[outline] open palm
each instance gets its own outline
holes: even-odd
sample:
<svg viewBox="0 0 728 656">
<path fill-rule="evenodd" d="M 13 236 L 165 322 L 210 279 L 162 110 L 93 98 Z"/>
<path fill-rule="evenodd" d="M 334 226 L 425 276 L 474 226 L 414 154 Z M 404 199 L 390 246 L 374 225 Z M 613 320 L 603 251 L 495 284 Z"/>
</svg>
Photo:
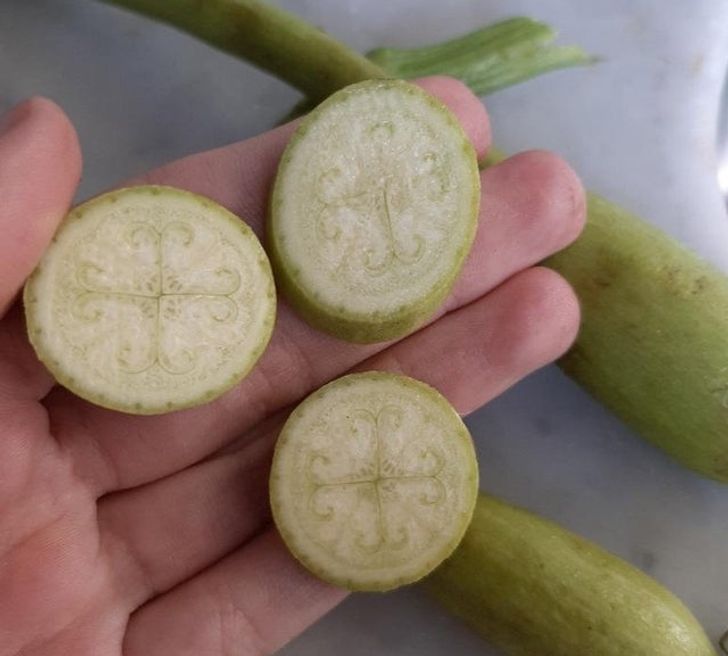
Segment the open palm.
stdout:
<svg viewBox="0 0 728 656">
<path fill-rule="evenodd" d="M 0 418 L 0 656 L 228 656 L 271 653 L 340 601 L 346 594 L 312 578 L 291 559 L 271 526 L 266 484 L 272 447 L 289 407 L 327 381 L 355 368 L 401 371 L 436 386 L 465 415 L 526 375 L 560 355 L 575 337 L 579 309 L 569 286 L 556 273 L 533 265 L 576 238 L 583 222 L 584 200 L 580 182 L 564 162 L 545 152 L 521 153 L 482 174 L 481 225 L 465 269 L 437 319 L 417 333 L 395 343 L 363 346 L 345 343 L 309 328 L 282 303 L 271 345 L 250 376 L 235 389 L 207 406 L 156 417 L 129 416 L 92 406 L 57 386 L 36 359 L 26 337 L 17 292 L 39 259 L 75 193 L 81 157 L 73 128 L 59 109 L 46 100 L 32 100 L 18 107 L 0 127 L 0 317 Z M 287 125 L 248 141 L 183 159 L 144 176 L 142 181 L 178 186 L 209 196 L 242 217 L 261 235 L 267 192 L 292 127 Z M 487 117 L 479 101 L 456 81 L 432 77 L 420 83 L 452 107 L 481 155 L 489 142 Z"/>
</svg>

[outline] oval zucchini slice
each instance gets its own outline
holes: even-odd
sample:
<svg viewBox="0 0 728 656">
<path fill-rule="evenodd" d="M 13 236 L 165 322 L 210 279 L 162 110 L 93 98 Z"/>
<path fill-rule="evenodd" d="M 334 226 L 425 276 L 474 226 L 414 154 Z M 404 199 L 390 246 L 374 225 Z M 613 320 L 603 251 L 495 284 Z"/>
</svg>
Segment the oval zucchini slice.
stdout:
<svg viewBox="0 0 728 656">
<path fill-rule="evenodd" d="M 109 192 L 74 208 L 62 223 L 46 253 L 25 286 L 24 299 L 29 337 L 38 355 L 60 384 L 87 400 L 104 407 L 139 414 L 162 413 L 208 402 L 236 384 L 250 371 L 269 341 L 275 318 L 275 291 L 268 258 L 253 232 L 239 218 L 207 198 L 169 187 L 141 186 Z"/>
<path fill-rule="evenodd" d="M 353 85 L 332 95 L 303 120 L 283 155 L 275 182 L 270 209 L 269 235 L 271 258 L 279 284 L 294 307 L 310 323 L 343 339 L 356 342 L 375 342 L 402 336 L 418 326 L 434 313 L 449 292 L 470 249 L 476 231 L 480 194 L 480 180 L 474 149 L 454 116 L 444 105 L 413 84 L 394 80 L 372 80 Z"/>
<path fill-rule="evenodd" d="M 293 555 L 319 578 L 352 590 L 383 591 L 416 581 L 426 575 L 454 551 L 471 520 L 478 491 L 478 473 L 473 444 L 467 429 L 455 410 L 436 390 L 414 379 L 386 373 L 370 372 L 346 376 L 326 385 L 303 401 L 291 414 L 278 439 L 271 472 L 270 495 L 274 519 L 283 538 Z"/>
</svg>

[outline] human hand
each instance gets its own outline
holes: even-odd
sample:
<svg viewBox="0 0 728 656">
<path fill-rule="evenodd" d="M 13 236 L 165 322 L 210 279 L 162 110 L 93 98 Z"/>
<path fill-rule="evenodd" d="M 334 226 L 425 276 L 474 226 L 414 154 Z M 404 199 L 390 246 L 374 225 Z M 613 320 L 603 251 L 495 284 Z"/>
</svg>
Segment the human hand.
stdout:
<svg viewBox="0 0 728 656">
<path fill-rule="evenodd" d="M 435 385 L 464 415 L 477 408 L 535 369 L 557 358 L 571 343 L 578 327 L 578 305 L 568 284 L 550 270 L 533 266 L 577 237 L 584 219 L 584 194 L 576 175 L 561 160 L 545 152 L 522 153 L 482 173 L 481 224 L 470 256 L 447 303 L 427 327 L 395 343 L 362 346 L 345 343 L 309 328 L 282 302 L 271 344 L 254 370 L 239 386 L 207 406 L 155 417 L 125 415 L 90 405 L 55 384 L 28 345 L 17 293 L 42 254 L 73 198 L 80 170 L 80 153 L 74 130 L 59 108 L 45 100 L 32 100 L 18 107 L 0 128 L 0 317 L 0 400 L 0 656 L 210 656 L 264 654 L 276 650 L 345 597 L 345 593 L 311 577 L 290 557 L 271 524 L 267 483 L 272 447 L 289 408 L 317 387 L 350 370 L 380 369 L 401 372 Z M 209 196 L 242 217 L 260 236 L 267 196 L 279 157 L 294 127 L 287 125 L 253 139 L 174 162 L 137 181 L 171 185 Z M 488 120 L 479 101 L 461 84 L 445 78 L 429 78 L 420 84 L 451 107 L 482 156 L 489 142 Z"/>
</svg>

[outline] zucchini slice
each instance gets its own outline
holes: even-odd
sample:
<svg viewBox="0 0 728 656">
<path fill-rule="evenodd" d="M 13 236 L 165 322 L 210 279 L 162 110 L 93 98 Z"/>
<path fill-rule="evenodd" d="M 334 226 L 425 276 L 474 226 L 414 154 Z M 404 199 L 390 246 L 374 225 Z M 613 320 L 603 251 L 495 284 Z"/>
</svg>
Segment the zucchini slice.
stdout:
<svg viewBox="0 0 728 656">
<path fill-rule="evenodd" d="M 413 84 L 394 80 L 373 80 L 352 85 L 332 95 L 302 121 L 282 157 L 272 195 L 269 220 L 270 255 L 278 283 L 294 307 L 309 323 L 342 339 L 357 342 L 377 342 L 399 337 L 413 330 L 433 314 L 447 296 L 470 249 L 476 231 L 480 197 L 480 181 L 475 151 L 454 115 L 444 105 Z"/>
<path fill-rule="evenodd" d="M 207 198 L 169 187 L 141 186 L 112 191 L 76 207 L 64 220 L 42 260 L 25 285 L 24 299 L 29 337 L 38 355 L 59 383 L 86 400 L 108 408 L 138 414 L 162 413 L 208 402 L 236 384 L 250 371 L 269 341 L 274 323 L 276 298 L 269 260 L 254 233 L 236 216 Z"/>
<path fill-rule="evenodd" d="M 293 555 L 319 578 L 352 590 L 384 591 L 423 578 L 452 553 L 464 535 L 473 513 L 478 490 L 478 471 L 471 437 L 460 417 L 443 396 L 422 382 L 404 376 L 377 372 L 348 375 L 328 384 L 302 402 L 291 414 L 278 439 L 271 472 L 270 493 L 272 512 L 280 533 Z"/>
</svg>

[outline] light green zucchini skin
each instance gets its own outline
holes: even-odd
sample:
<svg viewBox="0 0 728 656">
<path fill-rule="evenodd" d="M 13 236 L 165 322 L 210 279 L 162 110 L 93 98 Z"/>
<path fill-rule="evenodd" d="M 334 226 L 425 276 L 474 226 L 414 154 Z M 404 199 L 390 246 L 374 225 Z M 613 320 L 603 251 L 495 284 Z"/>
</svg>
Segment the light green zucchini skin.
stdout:
<svg viewBox="0 0 728 656">
<path fill-rule="evenodd" d="M 478 500 L 472 523 L 458 549 L 422 584 L 446 607 L 510 656 L 715 656 L 716 652 L 695 618 L 677 598 L 653 579 L 622 560 L 551 522 L 482 494 Z"/>
<path fill-rule="evenodd" d="M 659 230 L 595 194 L 588 195 L 588 219 L 585 230 L 574 244 L 545 262 L 565 277 L 575 289 L 581 304 L 583 321 L 578 339 L 559 366 L 646 438 L 687 466 L 711 478 L 728 483 L 728 277 Z"/>
</svg>

